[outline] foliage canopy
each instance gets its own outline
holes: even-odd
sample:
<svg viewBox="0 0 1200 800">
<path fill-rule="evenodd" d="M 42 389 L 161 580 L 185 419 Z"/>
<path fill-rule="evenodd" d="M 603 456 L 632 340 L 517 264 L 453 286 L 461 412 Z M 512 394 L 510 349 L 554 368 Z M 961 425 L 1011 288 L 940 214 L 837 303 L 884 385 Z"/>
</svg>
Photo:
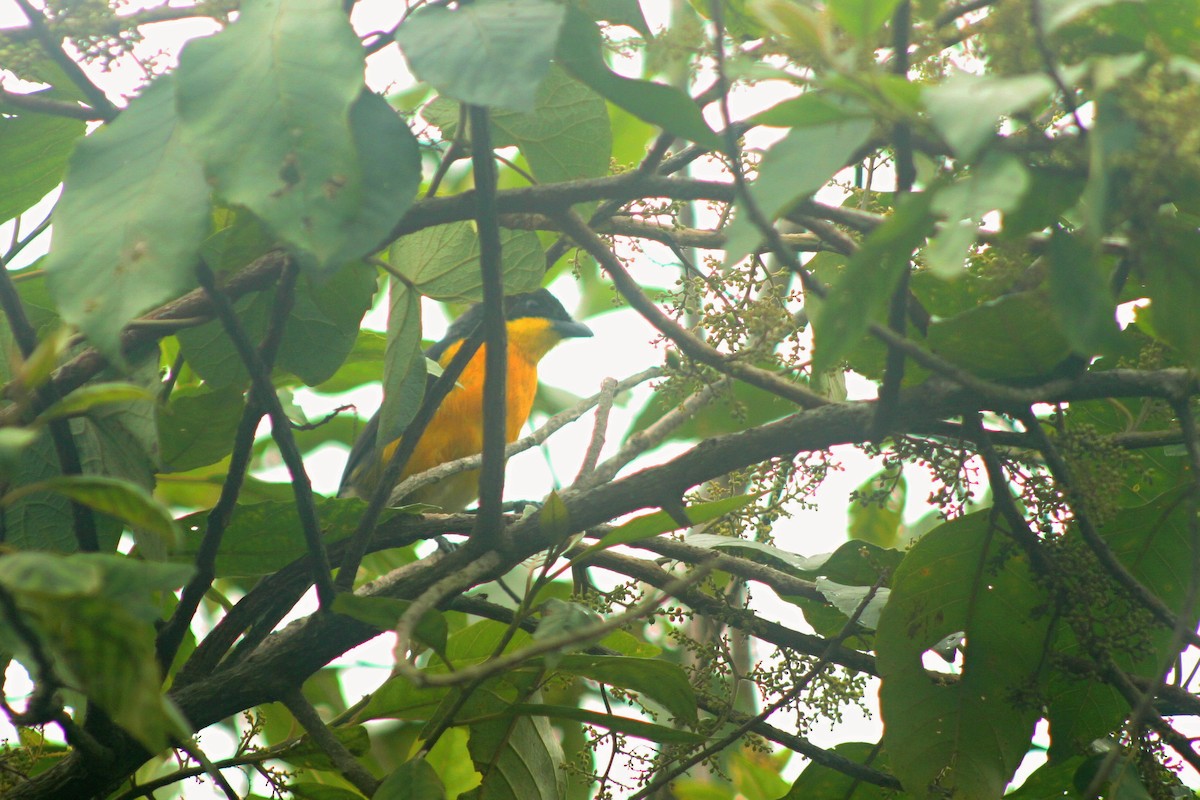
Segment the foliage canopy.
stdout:
<svg viewBox="0 0 1200 800">
<path fill-rule="evenodd" d="M 1050 733 L 1045 763 L 1018 780 L 1011 797 L 1184 797 L 1179 767 L 1200 768 L 1186 726 L 1200 711 L 1193 684 L 1200 563 L 1200 440 L 1195 421 L 1200 355 L 1200 4 L 1125 0 L 827 0 L 677 1 L 666 22 L 649 25 L 637 0 L 460 0 L 370 12 L 337 0 L 251 0 L 114 10 L 101 0 L 17 0 L 27 19 L 0 39 L 0 214 L 11 232 L 0 272 L 0 381 L 0 654 L 27 672 L 32 690 L 3 708 L 16 733 L 0 757 L 0 788 L 10 798 L 163 797 L 200 775 L 230 797 L 521 798 L 647 797 L 848 798 L 996 798 L 1008 791 L 1043 719 Z M 477 514 L 406 508 L 314 495 L 307 474 L 318 448 L 353 437 L 349 414 L 308 425 L 295 394 L 335 395 L 383 378 L 382 430 L 395 436 L 418 416 L 427 379 L 420 301 L 496 303 L 570 273 L 580 289 L 580 316 L 602 314 L 615 296 L 662 334 L 665 366 L 604 385 L 590 400 L 544 399 L 546 434 L 595 410 L 597 449 L 615 397 L 651 380 L 657 387 L 617 445 L 588 453 L 576 479 L 521 515 L 502 507 L 503 453 L 483 454 Z M 830 555 L 810 552 L 794 524 L 846 447 L 861 448 L 880 465 L 849 502 L 847 541 Z M 397 635 L 395 671 L 365 696 L 334 660 L 385 630 Z M 883 739 L 819 747 L 808 734 L 878 692 Z M 155 24 L 208 19 L 215 33 L 186 44 L 175 65 L 144 57 Z M 360 330 L 363 316 L 386 288 L 387 333 Z M 138 62 L 143 84 L 116 91 L 106 69 Z M 908 486 L 923 473 L 936 487 L 914 522 Z M 272 458 L 287 465 L 292 481 L 270 484 L 251 472 Z M 426 539 L 467 533 L 464 547 L 416 556 Z M 279 626 L 314 584 L 320 610 Z M 207 729 L 232 733 L 225 753 L 194 736 Z M 648 251 L 664 266 L 628 268 Z"/>
</svg>

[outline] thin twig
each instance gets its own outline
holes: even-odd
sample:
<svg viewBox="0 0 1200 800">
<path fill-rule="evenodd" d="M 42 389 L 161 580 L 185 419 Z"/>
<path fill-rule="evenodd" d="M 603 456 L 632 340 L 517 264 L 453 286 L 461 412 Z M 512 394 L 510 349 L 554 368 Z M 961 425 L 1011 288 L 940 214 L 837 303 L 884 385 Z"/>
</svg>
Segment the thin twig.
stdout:
<svg viewBox="0 0 1200 800">
<path fill-rule="evenodd" d="M 608 246 L 573 211 L 567 211 L 560 217 L 563 228 L 579 246 L 600 263 L 626 301 L 665 336 L 672 340 L 688 356 L 721 372 L 795 403 L 804 409 L 829 404 L 828 400 L 804 386 L 787 380 L 772 372 L 737 361 L 718 351 L 665 315 L 644 293 Z"/>
<path fill-rule="evenodd" d="M 424 472 L 410 476 L 394 487 L 388 500 L 389 505 L 400 505 L 407 496 L 426 486 L 438 483 L 453 475 L 479 468 L 482 456 L 477 454 L 444 463 Z M 505 458 L 510 459 L 515 455 L 543 444 L 555 431 L 580 418 L 600 402 L 602 394 L 598 393 L 580 401 L 573 407 L 560 412 L 547 420 L 532 433 L 508 445 L 505 450 Z M 620 394 L 650 379 L 661 377 L 663 370 L 657 367 L 652 367 L 618 382 L 614 392 Z"/>
<path fill-rule="evenodd" d="M 101 120 L 110 121 L 116 117 L 118 110 L 101 89 L 90 80 L 79 65 L 66 52 L 46 23 L 45 17 L 27 0 L 14 0 L 27 18 L 30 29 L 46 54 L 66 75 L 86 97 Z"/>
<path fill-rule="evenodd" d="M 632 621 L 640 619 L 672 597 L 702 580 L 711 572 L 711 566 L 701 562 L 686 576 L 675 580 L 663 589 L 660 595 L 647 599 L 621 613 L 591 625 L 536 641 L 523 649 L 447 673 L 428 673 L 410 667 L 404 672 L 418 687 L 435 686 L 457 686 L 510 671 L 519 665 L 539 656 L 598 639 Z"/>
<path fill-rule="evenodd" d="M 35 94 L 11 92 L 0 86 L 0 105 L 8 105 L 15 109 L 85 121 L 96 121 L 104 119 L 102 115 L 91 107 L 70 102 L 51 99 Z"/>
<path fill-rule="evenodd" d="M 604 378 L 596 408 L 595 422 L 592 435 L 575 482 L 577 483 L 595 470 L 598 461 L 605 442 L 609 417 L 615 399 L 617 388 L 617 382 L 611 378 Z"/>
</svg>

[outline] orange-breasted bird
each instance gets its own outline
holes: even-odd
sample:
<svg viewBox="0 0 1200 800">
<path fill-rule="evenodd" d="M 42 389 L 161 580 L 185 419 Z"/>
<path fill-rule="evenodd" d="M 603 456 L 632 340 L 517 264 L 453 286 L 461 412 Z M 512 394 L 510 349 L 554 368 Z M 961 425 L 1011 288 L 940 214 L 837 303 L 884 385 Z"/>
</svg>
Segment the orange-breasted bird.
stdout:
<svg viewBox="0 0 1200 800">
<path fill-rule="evenodd" d="M 537 364 L 562 339 L 593 336 L 589 327 L 572 319 L 558 300 L 545 289 L 505 297 L 508 342 L 506 430 L 507 442 L 515 441 L 532 409 L 538 381 Z M 481 453 L 483 438 L 483 400 L 485 344 L 474 355 L 428 425 L 405 468 L 400 480 L 450 461 Z M 378 442 L 379 413 L 375 414 L 355 441 L 342 477 L 338 496 L 368 496 L 376 486 L 380 473 L 402 439 L 384 443 Z M 477 497 L 478 472 L 470 470 L 418 490 L 404 500 L 408 503 L 426 503 L 450 510 L 461 510 Z M 445 337 L 427 350 L 425 355 L 445 367 L 482 320 L 483 306 L 478 304 L 471 307 L 450 326 Z"/>
</svg>

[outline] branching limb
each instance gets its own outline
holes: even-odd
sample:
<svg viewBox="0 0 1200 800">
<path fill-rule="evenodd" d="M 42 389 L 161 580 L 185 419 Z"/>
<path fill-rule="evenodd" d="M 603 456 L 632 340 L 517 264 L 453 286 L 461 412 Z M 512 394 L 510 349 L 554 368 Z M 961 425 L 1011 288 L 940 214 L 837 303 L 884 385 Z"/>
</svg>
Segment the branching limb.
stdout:
<svg viewBox="0 0 1200 800">
<path fill-rule="evenodd" d="M 581 401 L 574 406 L 555 415 L 530 434 L 508 445 L 505 450 L 505 458 L 509 459 L 519 453 L 540 445 L 559 429 L 583 416 L 602 400 L 602 392 Z M 392 489 L 388 503 L 394 505 L 401 503 L 405 497 L 428 485 L 434 484 L 459 473 L 479 468 L 481 460 L 479 454 L 447 462 L 424 472 L 409 477 Z M 614 394 L 621 394 L 638 385 L 663 374 L 663 369 L 652 367 L 616 383 Z"/>
<path fill-rule="evenodd" d="M 270 368 L 250 343 L 229 299 L 216 287 L 214 274 L 202 261 L 197 267 L 197 279 L 213 301 L 216 313 L 250 375 L 257 401 L 263 404 L 272 423 L 272 434 L 289 473 L 304 537 L 312 559 L 313 572 L 321 607 L 328 610 L 336 593 L 322 536 L 312 488 L 293 434 L 290 421 L 285 414 L 270 380 Z M 289 312 L 294 298 L 294 286 L 298 270 L 293 264 L 285 270 L 276 295 L 276 304 L 272 314 L 279 320 L 279 329 L 275 335 L 282 336 L 282 324 Z"/>
<path fill-rule="evenodd" d="M 202 599 L 209 590 L 216 575 L 215 565 L 221 542 L 230 522 L 250 465 L 258 425 L 267 410 L 268 400 L 262 397 L 262 386 L 254 382 L 247 394 L 246 404 L 234 435 L 228 470 L 217 501 L 206 519 L 205 530 L 194 561 L 195 572 L 182 591 L 179 602 L 170 617 L 159 630 L 156 639 L 156 653 L 161 668 L 166 674 L 175 657 Z M 288 264 L 283 270 L 268 328 L 259 346 L 258 357 L 263 368 L 269 371 L 275 360 L 282 338 L 297 275 L 296 266 Z"/>
<path fill-rule="evenodd" d="M 18 6 L 27 18 L 30 30 L 46 54 L 66 75 L 84 95 L 101 119 L 109 122 L 116 117 L 118 110 L 99 87 L 90 80 L 79 65 L 64 49 L 47 24 L 44 16 L 27 0 L 15 0 Z"/>
<path fill-rule="evenodd" d="M 284 704 L 317 745 L 330 759 L 337 770 L 365 796 L 371 797 L 381 784 L 350 752 L 321 718 L 318 712 L 307 700 L 299 689 L 293 689 L 282 698 Z"/>
</svg>

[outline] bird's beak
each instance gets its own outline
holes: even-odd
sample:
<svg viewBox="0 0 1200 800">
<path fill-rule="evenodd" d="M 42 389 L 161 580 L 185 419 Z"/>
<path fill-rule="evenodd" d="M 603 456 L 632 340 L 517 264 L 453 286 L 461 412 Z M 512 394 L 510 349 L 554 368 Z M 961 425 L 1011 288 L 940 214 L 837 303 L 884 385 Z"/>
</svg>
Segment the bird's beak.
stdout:
<svg viewBox="0 0 1200 800">
<path fill-rule="evenodd" d="M 553 320 L 553 327 L 556 333 L 562 338 L 580 338 L 591 337 L 594 335 L 592 330 L 584 324 L 573 320 Z"/>
</svg>

